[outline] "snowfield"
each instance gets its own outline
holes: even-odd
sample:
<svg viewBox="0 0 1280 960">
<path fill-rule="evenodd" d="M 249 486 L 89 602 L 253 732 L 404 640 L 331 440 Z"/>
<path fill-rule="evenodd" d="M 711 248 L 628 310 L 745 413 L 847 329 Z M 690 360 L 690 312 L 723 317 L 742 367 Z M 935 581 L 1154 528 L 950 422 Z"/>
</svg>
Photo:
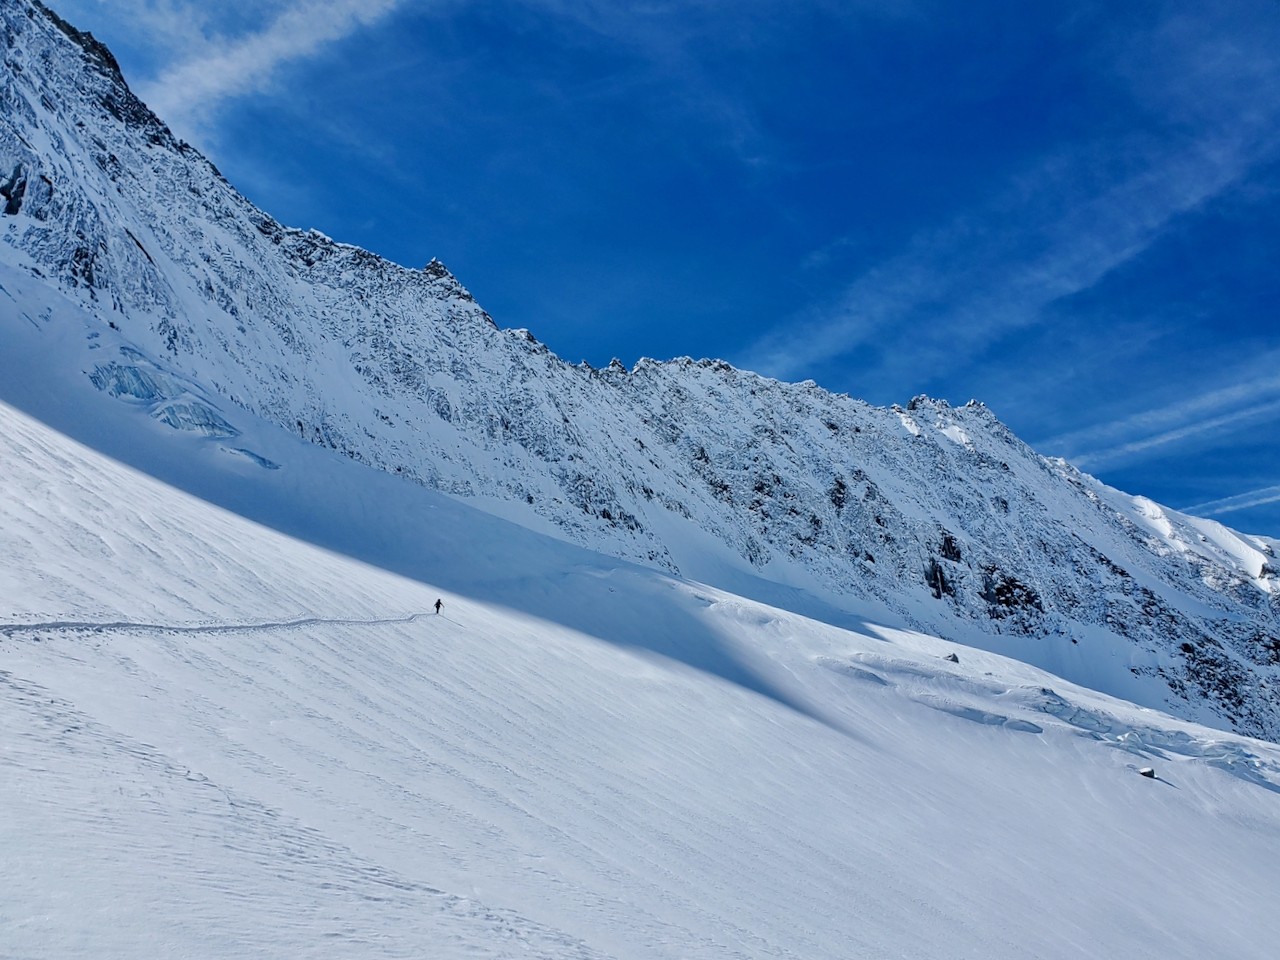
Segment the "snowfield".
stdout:
<svg viewBox="0 0 1280 960">
<path fill-rule="evenodd" d="M 526 330 L 503 330 L 438 260 L 412 270 L 317 233 L 287 227 L 251 204 L 132 94 L 107 48 L 29 0 L 0 0 L 0 346 L 20 369 L 40 356 L 61 361 L 57 383 L 76 382 L 69 398 L 37 400 L 48 386 L 7 390 L 21 410 L 37 402 L 68 407 L 57 427 L 150 473 L 155 459 L 138 462 L 77 422 L 112 404 L 142 412 L 179 447 L 203 450 L 165 479 L 198 494 L 209 462 L 236 458 L 245 475 L 280 467 L 254 443 L 264 424 L 580 547 L 801 612 L 876 610 L 882 620 L 1024 660 L 1083 686 L 1238 733 L 1280 740 L 1280 543 L 1186 516 L 1107 487 L 1069 464 L 1037 455 L 978 401 L 956 406 L 924 396 L 885 410 L 807 383 L 783 384 L 711 359 L 642 360 L 598 369 L 564 362 Z M 271 510 L 268 522 L 307 537 L 316 535 L 306 516 L 316 493 L 295 476 L 295 497 Z M 331 547 L 385 564 L 386 552 L 354 535 Z M 212 499 L 239 514 L 261 518 L 225 488 Z"/>
<path fill-rule="evenodd" d="M 200 475 L 203 494 L 256 504 L 260 525 L 97 453 L 10 406 L 0 407 L 0 550 L 0 853 L 0 956 L 7 958 L 219 957 L 1006 958 L 1106 956 L 1271 958 L 1280 935 L 1274 898 L 1280 886 L 1280 747 L 1190 724 L 1076 687 L 1025 664 L 864 619 L 838 626 L 578 549 L 271 430 L 237 422 L 271 470 L 201 440 L 185 448 L 134 409 L 103 405 L 84 429 L 172 477 Z M 362 538 L 366 563 L 285 534 L 303 510 L 316 542 Z"/>
<path fill-rule="evenodd" d="M 1280 546 L 1113 490 L 1024 446 L 985 407 L 924 400 L 884 411 L 808 384 L 778 384 L 709 360 L 572 368 L 522 331 L 501 331 L 439 263 L 410 271 L 319 235 L 286 228 L 249 204 L 130 94 L 106 49 L 26 0 L 0 0 L 0 770 L 0 960 L 135 960 L 139 958 L 609 958 L 613 960 L 1122 958 L 1272 960 L 1280 946 L 1280 746 L 1239 731 L 1280 737 Z"/>
</svg>

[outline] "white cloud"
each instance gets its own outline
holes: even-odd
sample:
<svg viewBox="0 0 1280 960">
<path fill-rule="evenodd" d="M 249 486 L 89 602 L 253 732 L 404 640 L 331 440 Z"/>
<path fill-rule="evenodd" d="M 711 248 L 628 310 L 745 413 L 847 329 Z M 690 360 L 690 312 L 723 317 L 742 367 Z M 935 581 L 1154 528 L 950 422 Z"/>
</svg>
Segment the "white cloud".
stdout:
<svg viewBox="0 0 1280 960">
<path fill-rule="evenodd" d="M 1128 149 L 1145 154 L 1139 172 L 1084 195 L 1071 181 L 1094 162 L 1087 154 L 1118 149 L 1105 143 L 1052 158 L 998 200 L 943 227 L 916 237 L 909 249 L 869 271 L 850 284 L 835 307 L 795 319 L 786 329 L 773 331 L 747 348 L 743 365 L 782 378 L 806 377 L 813 366 L 870 345 L 897 348 L 882 361 L 886 372 L 920 379 L 981 354 L 1002 334 L 1037 323 L 1049 304 L 1084 290 L 1152 244 L 1174 220 L 1225 190 L 1265 155 L 1272 155 L 1280 144 L 1274 132 L 1246 129 L 1214 143 Z"/>
<path fill-rule="evenodd" d="M 210 37 L 205 33 L 153 79 L 139 85 L 138 94 L 182 136 L 192 140 L 204 134 L 217 107 L 227 99 L 263 91 L 271 82 L 279 67 L 314 54 L 324 47 L 384 18 L 402 4 L 403 0 L 305 0 L 284 7 L 274 19 L 257 30 L 230 38 Z M 165 13 L 171 9 L 166 5 L 156 13 L 157 23 L 172 23 L 175 19 Z"/>
<path fill-rule="evenodd" d="M 918 383 L 981 356 L 1005 334 L 1040 323 L 1046 306 L 1090 288 L 1112 271 L 1151 247 L 1176 220 L 1232 187 L 1258 165 L 1280 156 L 1280 54 L 1260 39 L 1252 47 L 1223 56 L 1220 43 L 1203 43 L 1194 26 L 1177 19 L 1107 50 L 1119 88 L 1143 104 L 1142 118 L 1126 135 L 1064 145 L 986 203 L 919 235 L 903 251 L 852 280 L 835 302 L 797 315 L 757 340 L 735 358 L 744 366 L 786 379 L 814 376 L 818 366 L 845 359 L 852 368 L 873 369 L 877 379 Z M 1195 82 L 1165 82 L 1186 74 Z"/>
<path fill-rule="evenodd" d="M 1240 494 L 1183 508 L 1181 512 L 1196 516 L 1208 517 L 1280 502 L 1280 485 L 1260 488 Z"/>
<path fill-rule="evenodd" d="M 1177 442 L 1195 438 L 1247 423 L 1280 419 L 1280 373 L 1280 351 L 1269 351 L 1227 370 L 1215 371 L 1214 378 L 1228 386 L 1206 390 L 1179 401 L 1038 441 L 1037 447 L 1051 453 L 1064 456 L 1085 469 L 1101 469 Z M 1209 376 L 1202 372 L 1196 379 Z"/>
<path fill-rule="evenodd" d="M 1248 405 L 1212 416 L 1200 418 L 1170 429 L 1136 438 L 1114 446 L 1090 450 L 1068 458 L 1085 470 L 1096 470 L 1147 454 L 1156 449 L 1250 423 L 1269 422 L 1280 418 L 1280 399 Z M 1046 449 L 1052 449 L 1051 443 L 1045 443 Z"/>
<path fill-rule="evenodd" d="M 109 18 L 114 28 L 137 37 L 154 50 L 187 51 L 203 46 L 215 32 L 212 17 L 214 12 L 234 4 L 199 4 L 184 0 L 61 0 L 56 5 L 58 12 L 68 18 L 76 27 L 102 33 L 101 24 Z"/>
</svg>

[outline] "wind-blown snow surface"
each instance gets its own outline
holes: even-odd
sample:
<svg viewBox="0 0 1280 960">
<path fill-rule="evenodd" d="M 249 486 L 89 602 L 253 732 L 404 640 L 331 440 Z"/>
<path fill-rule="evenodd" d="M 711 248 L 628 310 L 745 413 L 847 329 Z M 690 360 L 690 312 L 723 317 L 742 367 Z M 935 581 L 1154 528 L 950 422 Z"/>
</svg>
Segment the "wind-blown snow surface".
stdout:
<svg viewBox="0 0 1280 960">
<path fill-rule="evenodd" d="M 286 229 L 250 206 L 127 93 L 106 51 L 23 1 L 0 0 L 0 402 L 0 789 L 0 957 L 201 957 L 1272 957 L 1279 935 L 1280 748 L 1110 699 L 1023 663 L 900 628 L 923 623 L 1141 702 L 1274 733 L 1275 545 L 1129 498 L 1027 451 L 982 407 L 876 410 L 807 385 L 778 385 L 720 365 L 683 362 L 594 371 L 566 366 L 523 334 L 499 331 L 442 267 L 410 272 L 317 236 Z M 486 513 L 395 475 L 396 470 L 485 506 Z"/>
<path fill-rule="evenodd" d="M 1008 659 L 870 623 L 847 630 L 577 549 L 291 439 L 260 438 L 275 471 L 225 454 L 174 453 L 172 440 L 130 411 L 96 426 L 168 472 L 194 457 L 210 486 L 239 488 L 288 527 L 287 505 L 300 485 L 317 492 L 311 523 L 336 541 L 352 534 L 340 502 L 363 517 L 368 540 L 414 579 L 375 568 L 262 527 L 97 454 L 6 405 L 0 408 L 0 552 L 0 954 L 7 958 L 138 957 L 796 957 L 1269 957 L 1280 937 L 1274 898 L 1280 883 L 1280 749 L 1105 698 Z"/>
<path fill-rule="evenodd" d="M 40 418 L 0 406 L 0 823 L 0 956 L 24 960 L 84 957 L 675 957 L 1271 957 L 1280 928 L 1272 905 L 1280 882 L 1280 748 L 1190 724 L 1093 693 L 1009 659 L 890 627 L 873 604 L 856 617 L 779 590 L 780 599 L 820 620 L 575 548 L 285 434 L 232 406 L 221 408 L 230 436 L 174 431 L 151 417 L 149 403 L 104 403 L 82 371 L 112 345 L 87 322 L 41 323 L 51 312 L 74 313 L 56 294 L 6 273 L 0 286 L 26 305 L 0 364 L 2 390 Z M 145 470 L 145 474 L 71 441 L 67 432 Z"/>
<path fill-rule="evenodd" d="M 172 956 L 431 957 L 1272 957 L 1280 929 L 1273 903 L 1280 879 L 1280 749 L 1109 700 L 1010 660 L 867 622 L 845 630 L 547 539 L 296 440 L 237 421 L 257 460 L 194 440 L 185 446 L 128 407 L 106 408 L 84 429 L 221 498 L 239 496 L 280 529 L 301 523 L 335 545 L 349 540 L 415 578 L 392 574 L 274 532 L 108 460 L 7 406 L 0 410 L 0 552 L 0 731 L 0 954 L 11 958 Z M 1153 763 L 1160 780 L 1136 775 Z"/>
<path fill-rule="evenodd" d="M 270 468 L 238 431 L 233 413 L 245 411 L 347 457 L 462 497 L 497 514 L 587 547 L 794 609 L 880 609 L 895 622 L 1023 659 L 1085 684 L 1190 718 L 1280 740 L 1280 591 L 1274 542 L 1185 516 L 1113 490 L 1022 445 L 981 403 L 958 408 L 921 398 L 904 408 L 878 409 L 808 384 L 780 384 L 717 362 L 684 360 L 596 370 L 564 363 L 523 331 L 501 330 L 438 262 L 413 271 L 314 233 L 287 228 L 250 204 L 131 94 L 106 48 L 26 0 L 0 0 L 0 353 L 14 364 L 62 364 L 98 393 L 82 407 L 131 404 L 171 430 L 179 446 L 195 435 L 242 458 L 244 469 Z M 29 410 L 35 399 L 0 382 L 11 404 Z"/>
</svg>

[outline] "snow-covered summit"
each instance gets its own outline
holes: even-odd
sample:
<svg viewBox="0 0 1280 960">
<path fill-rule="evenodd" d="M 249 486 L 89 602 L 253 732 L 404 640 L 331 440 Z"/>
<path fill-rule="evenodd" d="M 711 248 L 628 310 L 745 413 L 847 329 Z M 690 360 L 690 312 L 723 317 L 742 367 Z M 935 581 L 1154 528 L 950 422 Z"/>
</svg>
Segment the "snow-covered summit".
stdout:
<svg viewBox="0 0 1280 960">
<path fill-rule="evenodd" d="M 1131 497 L 1027 448 L 981 403 L 955 407 L 926 397 L 886 410 L 806 384 L 784 384 L 710 360 L 643 361 L 597 369 L 565 363 L 527 331 L 501 330 L 440 262 L 410 270 L 316 232 L 287 228 L 253 206 L 132 95 L 106 48 L 28 0 L 1 0 L 4 72 L 0 82 L 0 333 L 6 353 L 69 369 L 97 388 L 99 403 L 127 405 L 177 433 L 234 453 L 255 470 L 280 466 L 238 439 L 242 412 L 356 460 L 579 545 L 795 609 L 877 610 L 886 620 L 1016 657 L 1100 690 L 1263 737 L 1280 738 L 1280 587 L 1277 545 Z"/>
</svg>

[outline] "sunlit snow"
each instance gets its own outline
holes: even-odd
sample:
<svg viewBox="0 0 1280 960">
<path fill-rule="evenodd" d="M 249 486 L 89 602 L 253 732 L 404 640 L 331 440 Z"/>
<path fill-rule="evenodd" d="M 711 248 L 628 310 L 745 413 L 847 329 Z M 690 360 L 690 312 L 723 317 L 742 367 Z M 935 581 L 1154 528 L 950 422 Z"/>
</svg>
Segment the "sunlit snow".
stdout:
<svg viewBox="0 0 1280 960">
<path fill-rule="evenodd" d="M 242 436 L 279 468 L 267 471 L 209 441 L 157 431 L 142 411 L 114 404 L 88 416 L 101 443 L 155 459 L 152 470 L 254 505 L 260 518 L 332 545 L 358 540 L 367 564 L 252 522 L 95 453 L 9 406 L 0 409 L 0 547 L 4 552 L 1 622 L 0 939 L 5 957 L 805 957 L 1271 957 L 1280 929 L 1273 906 L 1280 868 L 1280 749 L 1108 699 L 1012 660 L 868 621 L 841 627 L 583 551 L 241 419 Z"/>
<path fill-rule="evenodd" d="M 1280 746 L 1222 730 L 1280 730 L 1273 644 L 1280 545 L 1130 497 L 1025 447 L 985 408 L 926 400 L 886 411 L 806 385 L 779 384 L 710 360 L 571 368 L 522 331 L 501 331 L 439 263 L 411 272 L 318 234 L 287 229 L 253 207 L 129 96 L 104 50 L 26 4 L 0 0 L 7 56 L 0 142 L 0 557 L 0 960 L 139 958 L 792 958 L 1269 958 L 1280 941 Z"/>
</svg>

